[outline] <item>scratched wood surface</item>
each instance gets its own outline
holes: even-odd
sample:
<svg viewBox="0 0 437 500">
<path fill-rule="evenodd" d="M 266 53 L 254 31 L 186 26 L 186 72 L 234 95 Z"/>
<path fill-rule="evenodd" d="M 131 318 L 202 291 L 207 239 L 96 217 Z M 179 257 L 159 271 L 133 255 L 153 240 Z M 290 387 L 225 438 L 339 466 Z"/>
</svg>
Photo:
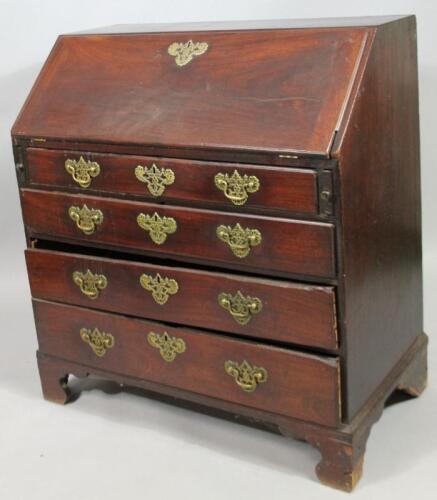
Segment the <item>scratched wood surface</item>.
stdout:
<svg viewBox="0 0 437 500">
<path fill-rule="evenodd" d="M 333 287 L 302 285 L 291 282 L 246 277 L 228 273 L 217 273 L 186 268 L 153 264 L 138 260 L 133 262 L 121 260 L 34 249 L 26 252 L 30 284 L 33 297 L 122 313 L 142 317 L 207 328 L 247 336 L 336 350 L 337 345 L 336 328 L 335 293 Z M 262 303 L 260 312 L 251 315 L 248 323 L 243 325 L 236 321 L 229 311 L 220 306 L 218 298 L 222 292 L 235 296 L 238 292 L 247 297 L 258 298 Z M 140 277 L 144 274 L 155 277 L 158 273 L 163 277 L 176 280 L 178 287 L 177 293 L 169 295 L 166 303 L 161 305 L 154 300 L 151 292 L 144 289 L 140 283 Z M 104 275 L 107 281 L 106 287 L 100 291 L 98 298 L 89 299 L 71 279 L 74 272 L 86 273 L 89 268 L 93 274 Z"/>
<path fill-rule="evenodd" d="M 40 348 L 41 352 L 105 370 L 153 381 L 255 408 L 263 409 L 268 407 L 270 411 L 331 426 L 338 424 L 340 416 L 338 377 L 338 359 L 312 355 L 251 342 L 247 342 L 186 328 L 177 328 L 150 321 L 133 319 L 121 316 L 64 305 L 35 301 L 34 306 Z M 252 366 L 261 367 L 268 371 L 265 382 L 259 383 L 253 392 L 246 392 L 239 387 L 232 376 L 225 372 L 224 365 L 229 359 L 240 364 L 245 360 Z M 157 348 L 150 345 L 146 337 L 150 331 L 160 335 L 167 334 L 185 341 L 185 351 L 178 354 L 172 362 L 165 361 Z M 98 328 L 101 332 L 110 333 L 114 338 L 114 345 L 101 357 L 96 356 L 89 344 L 83 341 L 80 335 L 81 328 L 93 329 Z"/>
<path fill-rule="evenodd" d="M 81 35 L 60 37 L 13 129 L 12 135 L 108 143 L 149 144 L 181 147 L 193 150 L 206 149 L 310 153 L 327 157 L 344 106 L 349 96 L 350 85 L 367 35 L 367 29 L 355 27 L 320 29 L 141 34 L 131 35 Z M 183 67 L 178 66 L 167 50 L 173 42 L 187 42 L 191 40 L 208 43 L 208 50 Z"/>
<path fill-rule="evenodd" d="M 233 163 L 211 162 L 131 155 L 113 155 L 93 153 L 85 151 L 62 151 L 39 148 L 27 148 L 28 174 L 29 186 L 45 187 L 111 195 L 115 197 L 130 195 L 154 202 L 178 203 L 236 211 L 252 212 L 253 210 L 283 214 L 291 213 L 309 216 L 318 216 L 317 171 L 308 169 L 294 169 Z M 164 191 L 160 194 L 150 190 L 148 184 L 139 180 L 135 174 L 135 167 L 141 166 L 150 170 L 154 164 L 159 171 L 171 169 L 175 177 L 171 184 L 163 184 Z M 79 161 L 81 157 L 86 161 L 97 162 L 100 168 L 99 174 L 91 180 L 90 185 L 85 188 L 80 186 L 65 169 L 65 162 L 69 160 Z M 245 189 L 246 199 L 237 197 L 229 179 L 226 191 L 218 188 L 215 182 L 216 175 L 221 174 L 232 177 L 235 171 L 242 177 L 257 177 L 258 185 L 256 190 Z M 232 195 L 238 204 L 231 200 Z"/>
<path fill-rule="evenodd" d="M 334 277 L 335 271 L 334 248 L 334 228 L 332 224 L 280 218 L 265 217 L 186 208 L 79 195 L 74 195 L 34 190 L 22 190 L 24 221 L 30 236 L 37 237 L 62 238 L 86 245 L 110 245 L 119 249 L 129 248 L 169 258 L 194 258 L 198 261 L 222 266 L 231 263 L 243 270 L 257 270 L 268 275 L 270 270 L 327 277 Z M 256 229 L 261 233 L 262 240 L 258 245 L 251 247 L 249 254 L 241 258 L 235 255 L 228 244 L 217 237 L 217 228 L 222 225 L 233 228 L 238 224 L 243 228 Z M 157 244 L 151 239 L 150 234 L 138 225 L 137 216 L 142 213 L 152 216 L 156 211 L 160 217 L 171 217 L 176 221 L 177 229 L 173 234 L 168 234 L 163 244 Z M 103 221 L 91 235 L 84 234 L 69 216 L 69 207 L 74 206 L 82 207 L 85 203 L 88 208 L 102 210 Z"/>
</svg>

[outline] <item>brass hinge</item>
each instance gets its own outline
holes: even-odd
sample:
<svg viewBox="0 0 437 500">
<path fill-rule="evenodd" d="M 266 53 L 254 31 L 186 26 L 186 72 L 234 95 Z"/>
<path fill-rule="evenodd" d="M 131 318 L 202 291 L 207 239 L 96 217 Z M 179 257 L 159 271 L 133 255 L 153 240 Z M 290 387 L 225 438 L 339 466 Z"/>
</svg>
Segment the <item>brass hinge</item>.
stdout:
<svg viewBox="0 0 437 500">
<path fill-rule="evenodd" d="M 319 214 L 323 216 L 330 216 L 334 215 L 333 190 L 332 175 L 331 171 L 320 171 L 318 177 L 318 187 L 319 209 Z"/>
</svg>

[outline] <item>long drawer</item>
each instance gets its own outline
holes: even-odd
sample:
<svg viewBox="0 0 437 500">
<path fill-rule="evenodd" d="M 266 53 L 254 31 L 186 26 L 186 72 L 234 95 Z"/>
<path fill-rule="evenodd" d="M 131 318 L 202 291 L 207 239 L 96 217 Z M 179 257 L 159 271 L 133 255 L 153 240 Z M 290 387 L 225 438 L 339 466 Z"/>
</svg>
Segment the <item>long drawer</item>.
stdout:
<svg viewBox="0 0 437 500">
<path fill-rule="evenodd" d="M 336 426 L 340 420 L 339 359 L 317 356 L 246 341 L 235 340 L 210 333 L 166 326 L 160 323 L 133 319 L 71 306 L 57 305 L 48 302 L 34 301 L 34 309 L 37 325 L 39 348 L 41 352 L 100 369 L 143 379 L 259 409 L 267 409 L 272 412 L 330 426 Z"/>
<path fill-rule="evenodd" d="M 102 154 L 82 152 L 29 148 L 27 154 L 29 184 L 37 186 L 49 186 L 95 192 L 108 193 L 115 196 L 132 195 L 144 197 L 150 201 L 173 200 L 183 203 L 199 203 L 229 210 L 251 209 L 258 208 L 311 215 L 318 215 L 318 173 L 312 170 L 197 161 L 154 157 Z"/>
<path fill-rule="evenodd" d="M 103 198 L 24 189 L 22 193 L 22 204 L 24 220 L 29 236 L 59 238 L 88 245 L 102 245 L 118 249 L 125 248 L 166 257 L 187 258 L 196 261 L 227 266 L 267 274 L 272 272 L 320 277 L 335 277 L 334 242 L 334 229 L 332 224 L 219 212 Z"/>
<path fill-rule="evenodd" d="M 131 315 L 233 333 L 243 335 L 334 350 L 337 346 L 335 295 L 333 287 L 301 285 L 290 282 L 255 278 L 147 263 L 34 249 L 25 251 L 32 296 L 36 298 L 73 304 Z"/>
</svg>

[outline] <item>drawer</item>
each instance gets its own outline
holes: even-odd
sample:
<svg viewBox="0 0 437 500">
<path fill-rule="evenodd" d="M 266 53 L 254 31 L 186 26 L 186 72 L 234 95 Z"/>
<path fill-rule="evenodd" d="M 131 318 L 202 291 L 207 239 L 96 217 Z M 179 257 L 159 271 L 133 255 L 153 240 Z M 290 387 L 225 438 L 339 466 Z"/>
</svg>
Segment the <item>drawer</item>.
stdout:
<svg viewBox="0 0 437 500">
<path fill-rule="evenodd" d="M 337 348 L 335 294 L 332 287 L 302 285 L 288 282 L 254 278 L 168 266 L 43 250 L 26 250 L 26 256 L 32 297 L 66 303 L 136 316 L 223 331 L 251 337 L 256 337 L 329 349 Z"/>
<path fill-rule="evenodd" d="M 22 190 L 22 204 L 24 220 L 29 236 L 59 238 L 75 242 L 84 242 L 88 245 L 103 245 L 118 249 L 128 249 L 163 256 L 221 265 L 268 274 L 272 272 L 324 277 L 335 277 L 334 254 L 334 233 L 332 224 L 219 212 L 103 198 L 33 190 Z"/>
<path fill-rule="evenodd" d="M 252 209 L 256 208 L 313 215 L 318 215 L 317 172 L 310 170 L 223 163 L 206 162 L 155 157 L 101 154 L 82 152 L 29 148 L 27 152 L 29 184 L 37 186 L 52 186 L 115 195 L 132 195 L 144 197 L 150 201 L 171 201 L 214 206 L 229 210 Z"/>
<path fill-rule="evenodd" d="M 34 301 L 34 307 L 40 351 L 102 370 L 151 381 L 239 404 L 309 421 L 331 426 L 337 425 L 340 420 L 339 379 L 339 359 L 334 357 L 323 357 L 246 341 L 236 340 L 201 331 L 170 327 L 160 323 L 134 319 L 72 306 L 56 305 L 49 302 Z"/>
</svg>

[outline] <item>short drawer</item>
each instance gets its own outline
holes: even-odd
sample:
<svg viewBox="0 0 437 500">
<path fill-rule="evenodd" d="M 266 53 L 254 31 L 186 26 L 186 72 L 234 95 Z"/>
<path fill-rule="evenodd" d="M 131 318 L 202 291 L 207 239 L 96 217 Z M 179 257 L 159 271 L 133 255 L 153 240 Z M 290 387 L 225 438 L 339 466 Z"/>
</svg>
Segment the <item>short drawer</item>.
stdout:
<svg viewBox="0 0 437 500">
<path fill-rule="evenodd" d="M 318 356 L 246 341 L 236 340 L 201 331 L 170 327 L 159 323 L 133 319 L 71 306 L 58 305 L 48 302 L 34 301 L 34 307 L 40 351 L 99 369 L 151 381 L 255 408 L 330 426 L 336 426 L 340 420 L 339 360 L 335 358 Z"/>
<path fill-rule="evenodd" d="M 34 249 L 26 251 L 26 256 L 32 297 L 142 317 L 233 333 L 251 337 L 255 337 L 334 350 L 337 346 L 335 295 L 333 287 L 302 285 L 290 282 L 246 277 L 236 275 L 139 262 Z"/>
<path fill-rule="evenodd" d="M 334 232 L 332 224 L 219 212 L 103 198 L 34 190 L 22 190 L 22 205 L 25 225 L 30 236 L 38 237 L 61 238 L 71 241 L 122 249 L 129 249 L 162 256 L 208 263 L 268 274 L 275 273 L 331 277 L 335 276 L 334 251 Z"/>
<path fill-rule="evenodd" d="M 92 193 L 100 192 L 116 196 L 132 195 L 144 197 L 150 201 L 175 201 L 181 203 L 208 205 L 235 211 L 256 208 L 311 215 L 318 215 L 317 173 L 312 170 L 224 163 L 206 162 L 153 157 L 116 155 L 69 151 L 29 148 L 27 152 L 29 184 L 37 186 L 50 186 L 80 190 Z"/>
</svg>

